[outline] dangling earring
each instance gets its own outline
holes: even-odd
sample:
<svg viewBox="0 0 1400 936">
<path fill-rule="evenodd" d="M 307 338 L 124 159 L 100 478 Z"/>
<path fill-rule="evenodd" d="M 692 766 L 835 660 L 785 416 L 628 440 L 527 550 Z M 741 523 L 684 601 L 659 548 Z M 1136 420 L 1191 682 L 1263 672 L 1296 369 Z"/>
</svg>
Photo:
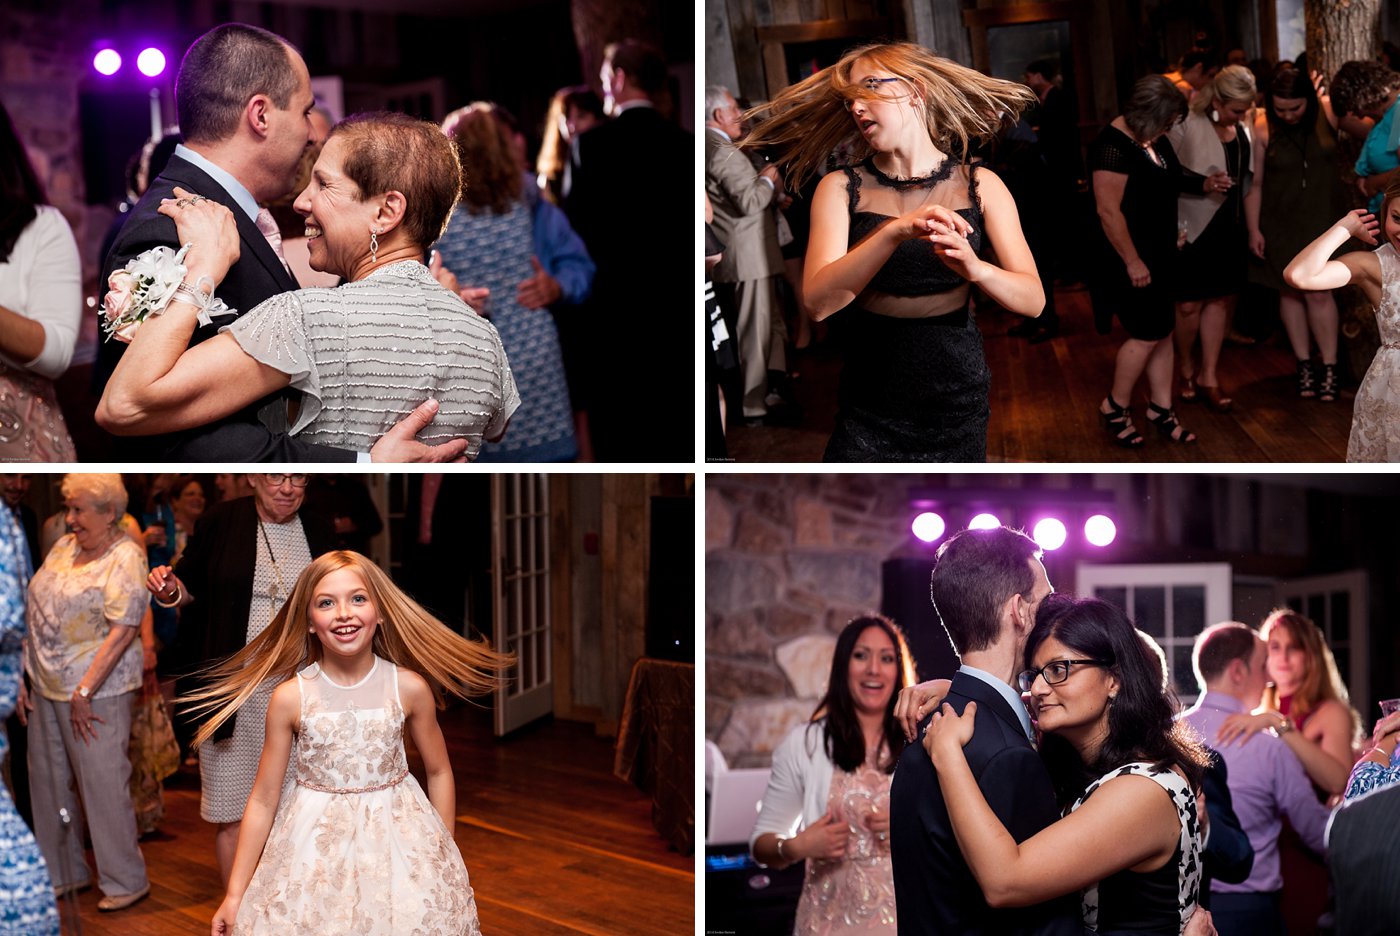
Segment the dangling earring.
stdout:
<svg viewBox="0 0 1400 936">
<path fill-rule="evenodd" d="M 376 228 L 371 230 L 371 237 L 370 246 L 372 263 L 377 264 L 377 253 L 378 245 L 377 236 L 380 230 Z"/>
<path fill-rule="evenodd" d="M 1213 122 L 1218 124 L 1220 120 L 1220 116 L 1218 110 L 1213 108 L 1211 112 L 1210 117 Z"/>
</svg>

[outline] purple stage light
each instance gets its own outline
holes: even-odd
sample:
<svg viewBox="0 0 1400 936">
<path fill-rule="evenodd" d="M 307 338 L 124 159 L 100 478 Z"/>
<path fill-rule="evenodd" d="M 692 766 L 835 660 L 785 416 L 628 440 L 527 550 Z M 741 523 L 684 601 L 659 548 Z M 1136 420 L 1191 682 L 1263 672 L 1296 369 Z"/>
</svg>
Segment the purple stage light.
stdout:
<svg viewBox="0 0 1400 936">
<path fill-rule="evenodd" d="M 942 537 L 946 529 L 946 524 L 942 517 L 934 512 L 923 512 L 916 517 L 912 525 L 912 530 L 915 536 L 925 543 L 933 543 Z"/>
<path fill-rule="evenodd" d="M 993 514 L 984 512 L 976 515 L 972 519 L 968 524 L 968 529 L 995 529 L 1002 525 L 1000 520 Z"/>
<path fill-rule="evenodd" d="M 148 47 L 139 54 L 137 61 L 137 67 L 145 75 L 149 77 L 155 77 L 161 74 L 166 66 L 166 58 L 160 50 L 153 47 Z"/>
<path fill-rule="evenodd" d="M 1045 518 L 1036 523 L 1033 529 L 1033 540 L 1046 551 L 1053 551 L 1063 546 L 1067 539 L 1067 531 L 1063 522 L 1054 518 Z"/>
<path fill-rule="evenodd" d="M 1089 518 L 1085 524 L 1085 536 L 1089 543 L 1095 546 L 1104 547 L 1110 545 L 1116 539 L 1116 526 L 1110 518 L 1100 513 Z"/>
<path fill-rule="evenodd" d="M 106 77 L 114 74 L 120 69 L 122 62 L 121 57 L 114 49 L 104 48 L 95 55 L 93 61 L 93 68 Z"/>
</svg>

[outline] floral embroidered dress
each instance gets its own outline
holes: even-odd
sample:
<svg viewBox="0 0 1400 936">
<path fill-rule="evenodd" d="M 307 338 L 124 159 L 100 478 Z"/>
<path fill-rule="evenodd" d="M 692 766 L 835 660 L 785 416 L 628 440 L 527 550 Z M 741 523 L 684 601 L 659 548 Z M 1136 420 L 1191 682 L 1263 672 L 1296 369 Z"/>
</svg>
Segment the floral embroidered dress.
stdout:
<svg viewBox="0 0 1400 936">
<path fill-rule="evenodd" d="M 891 858 L 887 841 L 881 842 L 857 817 L 868 815 L 875 808 L 888 815 L 891 775 L 865 764 L 852 773 L 837 768 L 833 773 L 828 803 L 832 815 L 846 818 L 851 832 L 845 857 L 837 860 L 809 859 L 796 919 L 795 932 L 801 936 L 827 936 L 831 934 L 894 934 L 896 927 L 895 902 Z"/>
<path fill-rule="evenodd" d="M 1381 343 L 1363 379 L 1354 401 L 1353 418 L 1346 458 L 1347 462 L 1400 462 L 1400 255 L 1393 244 L 1386 243 L 1376 251 L 1382 273 L 1382 298 L 1375 311 Z"/>
<path fill-rule="evenodd" d="M 397 667 L 377 656 L 369 674 L 354 686 L 338 687 L 314 663 L 296 676 L 301 696 L 301 712 L 295 745 L 296 783 L 285 788 L 264 852 L 241 903 L 234 931 L 236 935 L 353 933 L 359 936 L 480 936 L 476 906 L 464 862 L 450 832 L 407 767 L 402 740 L 404 717 L 398 693 Z"/>
</svg>

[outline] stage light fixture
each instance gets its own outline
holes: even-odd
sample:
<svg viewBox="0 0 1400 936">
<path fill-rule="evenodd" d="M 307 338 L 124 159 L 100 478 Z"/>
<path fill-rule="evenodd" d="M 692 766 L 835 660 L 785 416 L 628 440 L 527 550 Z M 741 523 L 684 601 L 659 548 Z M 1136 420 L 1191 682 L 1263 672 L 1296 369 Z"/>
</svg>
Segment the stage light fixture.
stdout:
<svg viewBox="0 0 1400 936">
<path fill-rule="evenodd" d="M 120 69 L 122 62 L 121 56 L 114 49 L 104 48 L 96 53 L 92 63 L 95 70 L 106 77 L 114 74 Z"/>
<path fill-rule="evenodd" d="M 994 529 L 1002 526 L 1001 521 L 993 514 L 985 512 L 978 514 L 971 519 L 968 524 L 968 529 Z"/>
<path fill-rule="evenodd" d="M 1063 522 L 1055 518 L 1044 518 L 1035 524 L 1032 535 L 1036 543 L 1044 550 L 1051 551 L 1061 548 L 1067 540 L 1067 531 Z"/>
<path fill-rule="evenodd" d="M 1084 526 L 1085 537 L 1090 544 L 1099 547 L 1105 547 L 1113 543 L 1116 538 L 1116 526 L 1110 518 L 1101 514 L 1097 514 L 1087 519 Z"/>
<path fill-rule="evenodd" d="M 158 48 L 148 47 L 141 52 L 137 59 L 137 68 L 145 75 L 149 77 L 159 76 L 166 68 L 166 57 Z"/>
<path fill-rule="evenodd" d="M 946 531 L 946 524 L 943 518 L 936 512 L 926 511 L 919 514 L 912 523 L 912 530 L 915 536 L 925 543 L 932 543 L 940 539 Z"/>
</svg>

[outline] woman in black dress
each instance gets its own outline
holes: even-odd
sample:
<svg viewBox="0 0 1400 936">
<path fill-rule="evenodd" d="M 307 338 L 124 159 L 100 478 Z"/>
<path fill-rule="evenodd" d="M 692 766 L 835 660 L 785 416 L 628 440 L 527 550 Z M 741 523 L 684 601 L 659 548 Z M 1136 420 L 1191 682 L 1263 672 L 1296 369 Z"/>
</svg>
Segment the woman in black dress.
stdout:
<svg viewBox="0 0 1400 936">
<path fill-rule="evenodd" d="M 1106 126 L 1090 148 L 1091 178 L 1102 232 L 1089 284 L 1096 317 L 1104 323 L 1115 314 L 1130 335 L 1117 352 L 1112 386 L 1098 412 L 1115 444 L 1135 449 L 1145 441 L 1132 422 L 1129 409 L 1137 383 L 1146 372 L 1149 392 L 1148 419 L 1166 438 L 1176 442 L 1193 442 L 1196 436 L 1181 426 L 1172 410 L 1173 344 L 1169 339 L 1175 324 L 1175 285 L 1177 265 L 1176 220 L 1181 173 L 1174 150 L 1164 136 L 1188 112 L 1186 99 L 1170 80 L 1159 74 L 1139 79 L 1123 113 Z"/>
<path fill-rule="evenodd" d="M 1180 395 L 1183 400 L 1202 399 L 1213 411 L 1228 412 L 1233 401 L 1224 391 L 1216 372 L 1231 310 L 1244 281 L 1247 268 L 1247 232 L 1242 201 L 1252 169 L 1252 144 L 1243 119 L 1254 105 L 1257 89 L 1253 74 L 1242 66 L 1227 66 L 1193 98 L 1189 117 L 1170 132 L 1169 138 L 1184 168 L 1205 179 L 1202 191 L 1183 193 L 1178 202 L 1179 223 L 1184 227 L 1187 242 L 1181 253 L 1181 275 L 1178 279 L 1176 344 L 1184 387 Z M 1198 332 L 1201 343 L 1200 371 L 1195 370 L 1193 348 Z"/>
<path fill-rule="evenodd" d="M 974 142 L 987 142 L 1035 98 L 1025 86 L 983 75 L 906 42 L 857 48 L 832 66 L 783 91 L 741 146 L 766 148 L 788 177 L 788 189 L 800 189 L 839 148 L 854 151 L 854 164 L 822 178 L 813 197 L 804 282 L 807 307 L 817 321 L 841 312 L 833 332 L 846 351 L 835 430 L 824 455 L 826 461 L 985 461 L 990 377 L 969 299 L 971 281 L 1004 309 L 1035 318 L 1046 300 L 1010 194 L 998 176 L 967 161 Z M 985 243 L 994 249 L 999 266 L 978 256 Z"/>
</svg>

